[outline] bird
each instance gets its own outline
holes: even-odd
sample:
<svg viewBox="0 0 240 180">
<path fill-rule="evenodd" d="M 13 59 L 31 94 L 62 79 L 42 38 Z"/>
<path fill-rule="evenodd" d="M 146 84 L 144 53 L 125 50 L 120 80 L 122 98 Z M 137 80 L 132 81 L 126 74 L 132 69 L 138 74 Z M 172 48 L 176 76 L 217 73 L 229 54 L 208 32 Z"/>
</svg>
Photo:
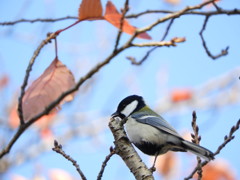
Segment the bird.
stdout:
<svg viewBox="0 0 240 180">
<path fill-rule="evenodd" d="M 122 100 L 119 104 L 115 113 L 112 114 L 112 118 L 118 117 L 123 120 L 126 120 L 125 124 L 125 128 L 129 139 L 134 145 L 144 153 L 151 156 L 155 156 L 153 167 L 154 167 L 156 160 L 158 156 L 164 154 L 169 151 L 190 152 L 202 158 L 207 161 L 214 160 L 214 154 L 209 150 L 201 146 L 186 140 L 182 138 L 176 130 L 162 117 L 147 106 L 142 96 L 136 95 L 130 95 Z"/>
</svg>

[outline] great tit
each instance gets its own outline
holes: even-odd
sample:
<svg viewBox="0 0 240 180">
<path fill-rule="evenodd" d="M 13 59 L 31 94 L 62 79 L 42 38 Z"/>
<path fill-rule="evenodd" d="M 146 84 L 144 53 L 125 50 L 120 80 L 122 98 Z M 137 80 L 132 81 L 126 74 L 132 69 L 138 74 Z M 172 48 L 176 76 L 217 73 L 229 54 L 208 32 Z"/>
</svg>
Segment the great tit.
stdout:
<svg viewBox="0 0 240 180">
<path fill-rule="evenodd" d="M 214 154 L 207 149 L 198 145 L 183 139 L 170 124 L 159 115 L 148 107 L 145 103 L 142 97 L 137 95 L 131 95 L 122 100 L 119 104 L 116 112 L 112 114 L 112 117 L 119 117 L 122 119 L 126 118 L 125 128 L 128 136 L 131 142 L 144 153 L 150 155 L 155 156 L 154 165 L 156 160 L 157 156 L 165 153 L 169 151 L 178 151 L 185 152 L 189 151 L 202 158 L 209 161 L 214 159 Z"/>
</svg>

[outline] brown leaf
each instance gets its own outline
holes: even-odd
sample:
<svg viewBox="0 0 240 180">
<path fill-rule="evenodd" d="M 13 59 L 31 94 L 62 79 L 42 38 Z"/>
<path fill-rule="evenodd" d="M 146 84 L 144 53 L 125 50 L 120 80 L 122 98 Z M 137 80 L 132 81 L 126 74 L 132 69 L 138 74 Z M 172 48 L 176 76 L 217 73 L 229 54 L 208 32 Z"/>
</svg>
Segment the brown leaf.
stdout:
<svg viewBox="0 0 240 180">
<path fill-rule="evenodd" d="M 82 2 L 79 8 L 78 15 L 79 20 L 91 20 L 102 19 L 102 8 L 101 1 L 99 0 L 82 0 Z"/>
<path fill-rule="evenodd" d="M 106 11 L 104 16 L 105 20 L 106 20 L 113 25 L 119 29 L 120 29 L 121 25 L 121 22 L 122 14 L 119 13 L 114 5 L 111 1 L 108 1 L 106 5 Z M 131 25 L 130 25 L 126 19 L 124 19 L 123 22 L 122 31 L 128 34 L 133 35 L 135 33 L 136 29 L 137 28 Z M 146 32 L 142 33 L 137 36 L 138 38 L 147 39 L 151 39 L 151 38 Z"/>
<path fill-rule="evenodd" d="M 55 59 L 51 64 L 38 79 L 34 81 L 30 87 L 27 90 L 23 98 L 23 116 L 25 121 L 27 121 L 43 111 L 49 104 L 55 100 L 64 92 L 72 88 L 75 84 L 74 77 L 68 68 L 60 61 L 56 58 Z M 60 105 L 67 101 L 71 101 L 73 98 L 73 94 L 71 94 L 66 97 L 63 100 L 53 111 L 60 109 Z"/>
</svg>

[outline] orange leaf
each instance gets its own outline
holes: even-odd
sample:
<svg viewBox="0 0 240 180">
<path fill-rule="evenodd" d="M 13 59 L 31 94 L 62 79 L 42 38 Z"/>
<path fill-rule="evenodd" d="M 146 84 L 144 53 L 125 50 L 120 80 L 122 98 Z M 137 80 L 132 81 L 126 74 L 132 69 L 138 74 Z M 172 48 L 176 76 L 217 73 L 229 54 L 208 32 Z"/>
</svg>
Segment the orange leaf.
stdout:
<svg viewBox="0 0 240 180">
<path fill-rule="evenodd" d="M 161 156 L 158 156 L 156 164 L 156 168 L 157 172 L 164 176 L 167 176 L 172 173 L 171 172 L 176 170 L 175 168 L 177 163 L 177 159 L 176 155 L 172 152 L 169 152 Z"/>
<path fill-rule="evenodd" d="M 113 25 L 119 29 L 120 29 L 121 24 L 121 20 L 122 16 L 117 10 L 113 3 L 110 1 L 108 1 L 106 5 L 106 11 L 104 16 L 105 20 L 106 20 Z M 136 29 L 137 28 L 131 25 L 130 25 L 126 19 L 124 19 L 123 22 L 122 31 L 128 34 L 133 35 L 135 33 Z M 147 39 L 151 39 L 151 37 L 146 33 L 142 33 L 137 36 L 138 38 Z"/>
<path fill-rule="evenodd" d="M 172 91 L 170 96 L 171 96 L 172 103 L 173 102 L 179 102 L 189 100 L 192 98 L 193 94 L 193 92 L 189 89 L 176 89 Z"/>
<path fill-rule="evenodd" d="M 227 180 L 235 180 L 237 179 L 234 174 L 235 174 L 234 172 L 227 163 L 227 162 L 222 160 L 218 160 L 210 163 L 203 167 L 203 175 L 202 180 L 218 180 L 222 179 Z M 196 173 L 194 177 L 196 180 Z"/>
<path fill-rule="evenodd" d="M 27 121 L 43 111 L 49 104 L 55 100 L 64 92 L 72 88 L 75 84 L 74 77 L 68 68 L 60 61 L 56 58 L 55 59 L 51 64 L 38 79 L 34 81 L 30 87 L 27 90 L 23 98 L 23 116 L 25 121 Z M 73 94 L 70 94 L 62 100 L 62 101 L 53 111 L 60 109 L 60 105 L 64 103 L 66 101 L 71 101 L 73 98 Z"/>
<path fill-rule="evenodd" d="M 78 16 L 79 20 L 91 20 L 102 19 L 102 8 L 101 1 L 99 0 L 82 0 L 82 2 L 79 8 L 79 12 Z"/>
</svg>

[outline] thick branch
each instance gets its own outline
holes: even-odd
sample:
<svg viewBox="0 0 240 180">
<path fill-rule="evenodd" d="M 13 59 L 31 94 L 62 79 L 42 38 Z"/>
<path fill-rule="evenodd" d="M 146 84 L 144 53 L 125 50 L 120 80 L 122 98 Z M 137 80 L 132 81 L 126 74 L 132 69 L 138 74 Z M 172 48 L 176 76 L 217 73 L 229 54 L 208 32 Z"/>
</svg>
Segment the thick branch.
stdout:
<svg viewBox="0 0 240 180">
<path fill-rule="evenodd" d="M 114 141 L 116 153 L 120 156 L 133 174 L 137 180 L 150 180 L 154 179 L 152 175 L 152 173 L 142 161 L 141 159 L 134 149 L 131 143 L 128 139 L 126 134 L 123 128 L 123 124 L 119 120 L 115 118 L 111 118 L 109 124 L 109 126 L 113 134 L 115 141 Z"/>
</svg>

